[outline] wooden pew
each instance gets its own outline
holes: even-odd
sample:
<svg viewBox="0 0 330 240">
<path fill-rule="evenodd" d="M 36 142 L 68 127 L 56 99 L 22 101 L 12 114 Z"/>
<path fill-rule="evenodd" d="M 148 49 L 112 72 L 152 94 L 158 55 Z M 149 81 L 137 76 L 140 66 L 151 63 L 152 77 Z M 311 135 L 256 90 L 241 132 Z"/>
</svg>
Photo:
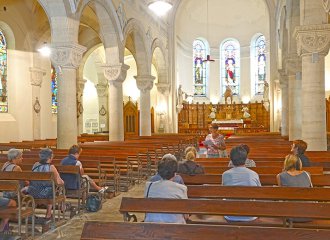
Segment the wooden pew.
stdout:
<svg viewBox="0 0 330 240">
<path fill-rule="evenodd" d="M 191 176 L 183 174 L 179 174 L 183 179 L 186 185 L 196 185 L 211 184 L 220 185 L 222 180 L 222 176 L 220 175 L 209 174 L 201 175 L 197 175 Z M 329 187 L 330 185 L 330 175 L 311 175 L 311 179 L 314 187 Z M 260 181 L 263 186 L 268 186 L 277 185 L 276 176 L 278 174 L 270 174 L 266 175 L 259 175 Z"/>
<path fill-rule="evenodd" d="M 253 168 L 249 168 L 259 174 L 277 174 L 282 172 L 283 170 L 283 168 L 279 167 L 251 167 Z M 204 170 L 206 174 L 221 174 L 230 169 L 229 167 L 204 167 Z M 302 169 L 312 174 L 323 174 L 323 167 L 305 167 Z"/>
<path fill-rule="evenodd" d="M 136 216 L 128 213 L 157 213 L 180 214 L 196 214 L 220 216 L 251 216 L 271 218 L 274 219 L 273 223 L 268 222 L 267 225 L 283 226 L 287 226 L 286 221 L 287 218 L 310 218 L 318 220 L 330 219 L 330 203 L 302 202 L 267 201 L 228 200 L 212 199 L 171 199 L 149 198 L 131 198 L 123 197 L 121 202 L 120 211 L 123 215 L 125 221 L 130 221 L 130 219 L 137 221 Z M 252 221 L 252 222 L 242 224 L 251 224 L 264 225 L 265 223 L 258 221 Z M 308 223 L 308 228 L 318 228 L 317 224 Z M 289 227 L 295 226 L 296 224 L 291 222 Z M 229 224 L 225 221 L 221 221 L 221 224 Z M 275 221 L 282 218 L 282 222 L 278 221 Z M 328 229 L 330 226 L 329 221 L 327 227 Z M 297 224 L 298 227 L 303 225 L 301 224 Z"/>
<path fill-rule="evenodd" d="M 36 181 L 46 181 L 51 182 L 53 190 L 52 198 L 50 199 L 34 199 L 34 200 L 36 204 L 44 205 L 53 204 L 52 223 L 55 227 L 55 220 L 56 208 L 60 210 L 61 203 L 62 205 L 65 201 L 65 190 L 63 185 L 57 185 L 55 181 L 53 173 L 49 172 L 0 172 L 0 180 L 16 180 L 23 181 L 27 180 L 31 181 L 35 180 Z M 60 211 L 58 211 L 58 217 L 60 220 Z M 63 220 L 65 218 L 64 214 L 63 212 L 62 216 Z"/>
<path fill-rule="evenodd" d="M 260 237 L 270 240 L 286 239 L 295 240 L 326 239 L 330 236 L 330 231 L 322 229 L 303 229 L 285 228 L 263 227 L 233 226 L 229 226 L 197 224 L 178 224 L 154 223 L 102 222 L 86 222 L 82 231 L 81 240 L 97 240 L 114 239 L 129 240 L 133 239 L 140 240 L 156 240 L 171 239 L 190 240 L 213 239 L 224 239 L 228 240 L 247 239 L 260 239 Z"/>
<path fill-rule="evenodd" d="M 207 199 L 216 198 L 245 199 L 270 200 L 284 200 L 307 201 L 330 202 L 330 188 L 313 188 L 291 187 L 263 187 L 229 186 L 213 186 L 189 185 L 188 188 L 188 198 L 209 198 Z"/>
<path fill-rule="evenodd" d="M 4 191 L 15 192 L 17 195 L 17 207 L 7 208 L 0 208 L 0 214 L 1 218 L 6 218 L 18 220 L 18 233 L 20 237 L 22 234 L 22 220 L 25 219 L 26 228 L 24 233 L 28 234 L 28 217 L 32 217 L 32 232 L 31 234 L 33 238 L 34 236 L 35 223 L 34 219 L 35 211 L 35 203 L 33 197 L 28 195 L 24 196 L 21 194 L 19 182 L 14 180 L 0 180 L 0 191 Z M 5 236 L 0 234 L 0 239 Z"/>
</svg>

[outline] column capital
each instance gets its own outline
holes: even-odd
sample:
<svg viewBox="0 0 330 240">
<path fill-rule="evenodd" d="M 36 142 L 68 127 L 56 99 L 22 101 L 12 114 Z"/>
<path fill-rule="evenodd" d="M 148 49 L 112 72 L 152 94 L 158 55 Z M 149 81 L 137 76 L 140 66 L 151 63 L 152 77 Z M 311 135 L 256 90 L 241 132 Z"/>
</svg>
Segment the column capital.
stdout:
<svg viewBox="0 0 330 240">
<path fill-rule="evenodd" d="M 103 97 L 107 96 L 108 92 L 107 85 L 101 84 L 97 84 L 96 87 L 97 93 L 99 97 Z"/>
<path fill-rule="evenodd" d="M 280 75 L 280 79 L 279 80 L 280 86 L 282 89 L 287 87 L 288 85 L 288 77 L 285 70 L 283 69 L 279 70 L 278 71 Z"/>
<path fill-rule="evenodd" d="M 323 1 L 323 6 L 325 11 L 328 13 L 329 13 L 330 9 L 330 0 L 323 0 L 322 3 Z"/>
<path fill-rule="evenodd" d="M 318 25 L 304 25 L 296 27 L 294 33 L 297 43 L 297 53 L 299 56 L 308 54 L 317 53 L 324 56 L 328 54 L 329 49 L 330 45 L 330 24 L 322 24 Z"/>
<path fill-rule="evenodd" d="M 63 68 L 69 68 L 74 69 L 78 68 L 81 63 L 83 53 L 86 51 L 86 47 L 83 46 L 78 44 L 72 43 L 55 43 L 51 45 L 52 52 L 51 57 L 52 64 L 54 65 Z"/>
<path fill-rule="evenodd" d="M 84 89 L 85 85 L 85 83 L 88 81 L 82 78 L 79 78 L 77 81 L 77 92 L 78 92 L 82 93 Z"/>
<path fill-rule="evenodd" d="M 31 85 L 41 87 L 42 83 L 43 77 L 44 76 L 46 75 L 46 71 L 40 68 L 32 67 L 30 67 L 31 79 L 30 78 L 31 82 Z"/>
<path fill-rule="evenodd" d="M 168 96 L 171 89 L 171 85 L 168 83 L 157 83 L 155 84 L 157 88 L 160 93 L 167 96 L 167 94 Z"/>
<path fill-rule="evenodd" d="M 290 54 L 284 58 L 284 64 L 286 72 L 286 73 L 290 75 L 295 74 L 302 71 L 302 63 L 301 59 L 298 55 L 294 54 Z"/>
<path fill-rule="evenodd" d="M 127 71 L 130 67 L 131 66 L 121 63 L 117 65 L 103 65 L 104 75 L 105 77 L 108 81 L 110 85 L 118 86 L 119 84 L 121 85 L 126 78 L 127 74 Z"/>
<path fill-rule="evenodd" d="M 140 91 L 150 91 L 152 89 L 154 80 L 155 80 L 155 77 L 151 75 L 137 75 L 139 76 L 134 76 L 135 80 L 136 79 L 137 86 Z"/>
</svg>

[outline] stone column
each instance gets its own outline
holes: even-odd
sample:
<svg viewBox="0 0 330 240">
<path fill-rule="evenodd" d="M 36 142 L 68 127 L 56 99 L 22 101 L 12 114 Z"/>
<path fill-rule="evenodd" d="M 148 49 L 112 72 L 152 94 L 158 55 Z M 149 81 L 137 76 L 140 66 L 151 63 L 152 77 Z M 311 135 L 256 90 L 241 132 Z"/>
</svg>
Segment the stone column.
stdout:
<svg viewBox="0 0 330 240">
<path fill-rule="evenodd" d="M 52 52 L 51 59 L 53 64 L 56 68 L 58 75 L 58 102 L 57 125 L 57 149 L 68 149 L 72 145 L 77 143 L 77 108 L 76 95 L 77 91 L 76 86 L 76 70 L 79 66 L 81 62 L 83 53 L 86 51 L 86 48 L 80 45 L 71 43 L 61 43 L 57 44 L 52 44 Z"/>
<path fill-rule="evenodd" d="M 152 89 L 154 80 L 155 80 L 155 77 L 151 75 L 140 75 L 135 77 L 137 85 L 137 86 L 140 91 L 140 136 L 151 136 L 151 118 L 150 105 L 151 107 L 150 100 L 150 90 Z"/>
<path fill-rule="evenodd" d="M 281 116 L 282 114 L 281 127 L 281 136 L 286 137 L 288 137 L 289 133 L 289 125 L 288 100 L 288 90 L 287 75 L 286 77 L 285 73 L 281 72 L 280 74 L 281 78 L 280 81 L 281 91 L 282 107 L 282 111 Z"/>
<path fill-rule="evenodd" d="M 84 124 L 83 119 L 83 110 L 84 112 L 83 103 L 83 93 L 85 85 L 85 84 L 87 81 L 82 78 L 81 79 L 77 79 L 77 114 L 78 134 L 79 135 L 83 133 L 83 128 Z"/>
<path fill-rule="evenodd" d="M 33 139 L 36 140 L 41 139 L 41 124 L 40 113 L 41 109 L 40 100 L 40 90 L 42 83 L 43 77 L 46 73 L 43 69 L 32 67 L 30 69 L 31 76 L 32 94 L 32 103 L 33 115 L 32 113 L 33 119 Z"/>
<path fill-rule="evenodd" d="M 109 122 L 109 141 L 124 141 L 124 135 L 123 112 L 123 93 L 122 84 L 126 77 L 127 71 L 129 68 L 129 66 L 124 64 L 115 65 L 111 66 L 109 65 L 103 66 L 104 70 L 104 74 L 109 83 L 108 98 L 109 104 L 108 102 Z"/>
<path fill-rule="evenodd" d="M 286 67 L 288 78 L 288 84 L 289 94 L 288 92 L 289 100 L 289 140 L 292 141 L 296 139 L 301 139 L 302 118 L 301 113 L 302 109 L 301 108 L 301 62 L 299 56 L 296 56 L 286 59 Z"/>
<path fill-rule="evenodd" d="M 330 25 L 328 24 L 323 24 L 321 25 L 310 25 L 300 26 L 296 28 L 295 33 L 297 41 L 297 52 L 302 58 L 302 119 L 302 139 L 307 142 L 309 151 L 327 151 L 326 124 L 325 88 L 325 78 L 324 60 L 329 51 Z"/>
<path fill-rule="evenodd" d="M 108 119 L 108 88 L 107 84 L 98 84 L 97 83 L 96 88 L 98 94 L 99 112 L 99 119 L 100 131 L 108 131 L 109 128 L 107 127 L 109 126 Z"/>
<path fill-rule="evenodd" d="M 159 93 L 162 93 L 159 95 L 157 95 L 158 100 L 157 104 L 164 104 L 164 111 L 165 111 L 163 116 L 160 115 L 159 118 L 159 125 L 161 124 L 161 120 L 163 121 L 164 127 L 164 131 L 165 133 L 169 132 L 168 117 L 170 112 L 169 107 L 169 95 L 171 87 L 169 83 L 156 83 L 157 89 Z M 157 114 L 158 116 L 158 113 Z"/>
</svg>

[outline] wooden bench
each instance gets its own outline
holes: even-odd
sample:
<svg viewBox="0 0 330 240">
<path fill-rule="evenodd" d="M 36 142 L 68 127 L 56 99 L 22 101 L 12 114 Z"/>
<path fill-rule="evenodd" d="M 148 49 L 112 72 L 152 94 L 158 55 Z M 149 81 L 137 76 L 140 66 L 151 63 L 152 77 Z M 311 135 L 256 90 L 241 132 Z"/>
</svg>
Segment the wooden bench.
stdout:
<svg viewBox="0 0 330 240">
<path fill-rule="evenodd" d="M 131 198 L 123 197 L 121 202 L 120 211 L 123 215 L 125 221 L 131 221 L 129 220 L 137 221 L 137 217 L 135 215 L 131 215 L 130 212 L 138 213 L 156 213 L 179 214 L 196 214 L 220 216 L 252 216 L 268 218 L 271 218 L 275 221 L 264 223 L 266 222 L 258 221 L 229 223 L 226 221 L 219 222 L 219 224 L 236 224 L 240 225 L 245 224 L 250 225 L 285 226 L 294 227 L 292 226 L 307 227 L 301 223 L 296 224 L 291 221 L 289 225 L 287 225 L 287 218 L 309 218 L 318 220 L 330 219 L 330 203 L 302 202 L 268 201 L 225 200 L 216 199 L 171 199 L 149 198 Z M 320 226 L 309 222 L 308 225 L 309 228 L 317 228 Z M 328 220 L 326 228 L 330 227 L 329 221 Z"/>
<path fill-rule="evenodd" d="M 213 239 L 224 239 L 228 240 L 247 239 L 260 239 L 260 237 L 270 240 L 286 239 L 295 240 L 328 239 L 330 234 L 330 230 L 318 229 L 303 229 L 285 228 L 263 227 L 233 226 L 229 226 L 197 224 L 179 224 L 157 223 L 139 223 L 117 222 L 86 222 L 82 231 L 81 240 L 97 240 L 114 239 L 129 240 L 133 239 L 142 240 L 156 240 L 171 239 L 190 240 Z"/>
<path fill-rule="evenodd" d="M 28 233 L 28 218 L 31 217 L 32 221 L 32 232 L 31 234 L 33 238 L 34 236 L 35 223 L 34 219 L 35 211 L 35 203 L 33 197 L 28 195 L 24 196 L 23 197 L 20 190 L 20 186 L 18 181 L 0 180 L 0 191 L 16 192 L 17 196 L 17 207 L 4 208 L 0 208 L 0 214 L 1 218 L 7 218 L 18 221 L 18 233 L 20 237 L 22 234 L 22 220 L 25 219 L 25 223 L 26 227 L 25 232 L 26 236 Z M 2 235 L 0 235 L 0 239 L 2 239 Z"/>
<path fill-rule="evenodd" d="M 182 174 L 179 175 L 183 178 L 185 184 L 188 185 L 196 185 L 211 184 L 220 185 L 222 180 L 222 176 L 220 175 L 209 174 L 195 175 L 193 176 Z M 311 175 L 311 179 L 314 187 L 329 187 L 330 185 L 330 175 Z M 277 181 L 276 178 L 277 174 L 266 174 L 264 175 L 259 175 L 259 178 L 262 186 L 268 186 L 277 185 Z"/>
<path fill-rule="evenodd" d="M 205 185 L 207 186 L 190 185 L 188 188 L 188 198 L 209 198 L 207 199 L 216 198 L 245 199 L 270 200 L 276 200 L 307 201 L 330 202 L 330 188 L 313 188 L 291 187 L 264 187 L 230 186 L 215 186 Z"/>
<path fill-rule="evenodd" d="M 16 180 L 23 181 L 27 180 L 32 181 L 47 181 L 51 183 L 53 191 L 52 198 L 50 199 L 34 199 L 36 205 L 45 205 L 52 204 L 53 213 L 52 214 L 52 223 L 54 227 L 56 223 L 55 220 L 56 209 L 61 209 L 60 205 L 64 204 L 65 200 L 65 190 L 63 185 L 57 185 L 55 181 L 53 173 L 49 172 L 0 172 L 0 180 Z M 58 218 L 60 221 L 60 211 L 58 211 Z M 63 220 L 65 218 L 64 211 L 62 215 Z"/>
<path fill-rule="evenodd" d="M 282 172 L 283 170 L 283 168 L 279 167 L 251 167 L 253 168 L 249 168 L 259 174 L 277 174 Z M 204 170 L 206 174 L 221 174 L 230 169 L 229 167 L 204 167 Z M 323 174 L 323 167 L 305 167 L 302 169 L 312 174 Z"/>
</svg>

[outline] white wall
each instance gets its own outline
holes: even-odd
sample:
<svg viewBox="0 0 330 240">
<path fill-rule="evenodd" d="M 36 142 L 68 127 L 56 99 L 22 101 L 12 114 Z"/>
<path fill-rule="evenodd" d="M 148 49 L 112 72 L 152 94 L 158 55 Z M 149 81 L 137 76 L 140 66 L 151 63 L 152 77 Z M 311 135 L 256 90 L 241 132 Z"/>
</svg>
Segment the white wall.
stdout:
<svg viewBox="0 0 330 240">
<path fill-rule="evenodd" d="M 209 24 L 207 24 L 206 5 L 206 1 L 191 0 L 182 2 L 178 10 L 176 21 L 176 37 L 177 41 L 176 48 L 176 61 L 177 81 L 181 84 L 184 91 L 193 95 L 193 77 L 192 44 L 195 38 L 201 37 L 207 39 L 211 49 L 211 57 L 217 61 L 210 63 L 210 72 L 207 95 L 207 98 L 194 99 L 201 102 L 210 100 L 217 103 L 220 99 L 220 72 L 219 51 L 220 45 L 226 38 L 234 38 L 238 40 L 241 48 L 240 63 L 241 67 L 240 72 L 241 77 L 240 82 L 240 97 L 233 100 L 236 101 L 241 101 L 243 96 L 247 97 L 252 100 L 261 99 L 259 95 L 257 98 L 251 95 L 250 69 L 250 42 L 256 33 L 261 33 L 266 36 L 266 41 L 269 42 L 269 14 L 264 0 L 209 0 L 209 15 L 208 13 Z M 269 66 L 266 74 L 269 78 Z M 269 53 L 266 58 L 269 59 Z M 209 29 L 207 32 L 207 25 Z"/>
</svg>

